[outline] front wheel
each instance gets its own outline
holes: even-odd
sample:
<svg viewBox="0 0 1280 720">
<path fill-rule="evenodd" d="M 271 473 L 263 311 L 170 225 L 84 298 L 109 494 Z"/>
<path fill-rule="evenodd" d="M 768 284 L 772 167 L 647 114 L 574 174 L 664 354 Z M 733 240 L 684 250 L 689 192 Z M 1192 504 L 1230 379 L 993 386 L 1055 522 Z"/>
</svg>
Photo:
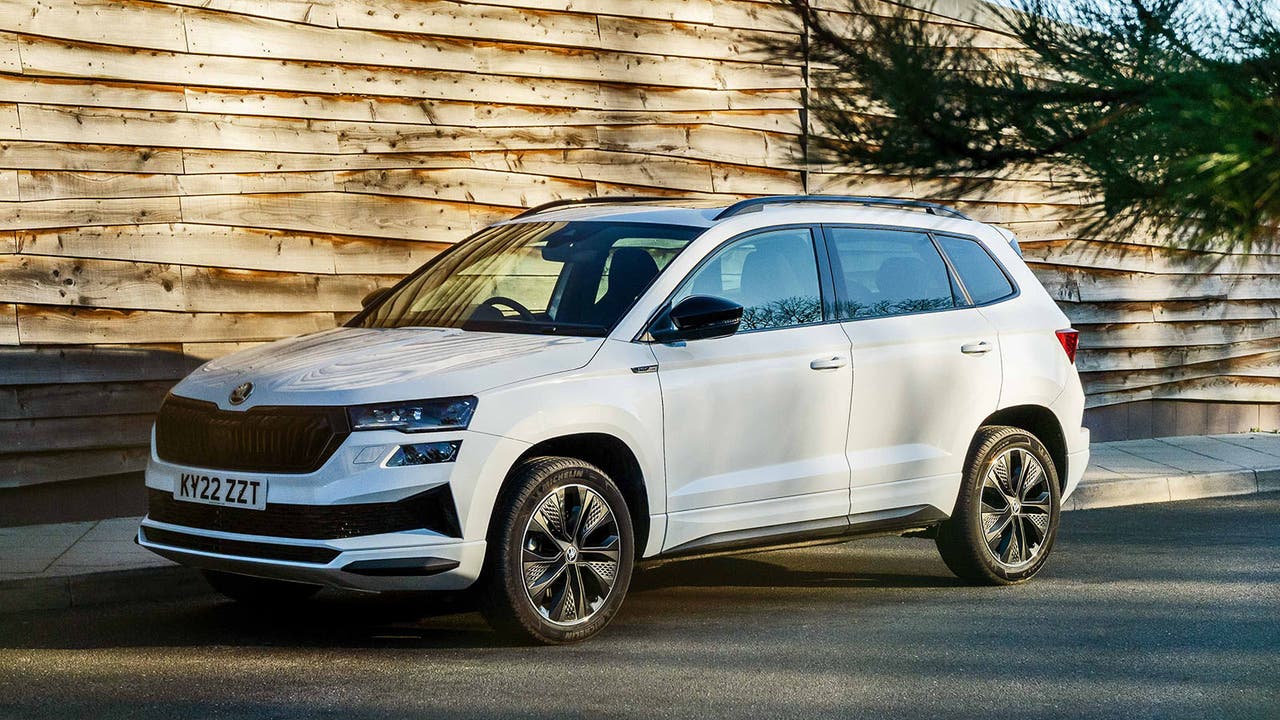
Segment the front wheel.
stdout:
<svg viewBox="0 0 1280 720">
<path fill-rule="evenodd" d="M 580 460 L 558 456 L 532 459 L 519 468 L 498 500 L 481 581 L 481 606 L 487 620 L 502 634 L 517 641 L 551 644 L 581 641 L 601 631 L 618 612 L 628 589 L 634 562 L 633 530 L 626 502 L 615 483 L 599 468 Z"/>
<path fill-rule="evenodd" d="M 1060 486 L 1055 466 L 1046 448 L 1036 437 L 1019 428 L 1003 426 L 988 426 L 980 429 L 969 457 L 953 516 L 941 525 L 936 541 L 942 559 L 957 576 L 974 584 L 1005 585 L 1025 581 L 1033 576 L 1042 568 L 1054 544 L 1060 515 Z"/>
</svg>

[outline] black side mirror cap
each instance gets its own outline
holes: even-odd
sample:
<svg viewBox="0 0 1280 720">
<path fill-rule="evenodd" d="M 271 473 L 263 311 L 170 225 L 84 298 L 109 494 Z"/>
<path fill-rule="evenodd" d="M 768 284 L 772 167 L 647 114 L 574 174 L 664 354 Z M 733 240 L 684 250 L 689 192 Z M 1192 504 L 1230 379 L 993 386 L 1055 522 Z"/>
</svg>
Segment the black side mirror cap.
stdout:
<svg viewBox="0 0 1280 720">
<path fill-rule="evenodd" d="M 708 339 L 732 336 L 739 328 L 744 308 L 740 304 L 721 297 L 701 295 L 693 295 L 682 300 L 664 314 L 650 334 L 659 342 Z"/>
<path fill-rule="evenodd" d="M 382 287 L 374 290 L 365 295 L 361 301 L 362 308 L 367 308 L 378 303 L 382 300 L 390 293 L 393 288 L 389 287 Z"/>
</svg>

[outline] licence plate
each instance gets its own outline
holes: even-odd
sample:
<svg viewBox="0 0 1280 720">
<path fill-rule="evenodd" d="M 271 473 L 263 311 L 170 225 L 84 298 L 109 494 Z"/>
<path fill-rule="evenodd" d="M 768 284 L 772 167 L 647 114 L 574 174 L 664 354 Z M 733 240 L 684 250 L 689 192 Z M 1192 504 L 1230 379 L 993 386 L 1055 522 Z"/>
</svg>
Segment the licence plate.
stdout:
<svg viewBox="0 0 1280 720">
<path fill-rule="evenodd" d="M 233 478 L 183 473 L 175 484 L 173 496 L 176 500 L 206 504 L 260 510 L 264 510 L 266 506 L 267 484 L 265 480 L 245 480 Z"/>
</svg>

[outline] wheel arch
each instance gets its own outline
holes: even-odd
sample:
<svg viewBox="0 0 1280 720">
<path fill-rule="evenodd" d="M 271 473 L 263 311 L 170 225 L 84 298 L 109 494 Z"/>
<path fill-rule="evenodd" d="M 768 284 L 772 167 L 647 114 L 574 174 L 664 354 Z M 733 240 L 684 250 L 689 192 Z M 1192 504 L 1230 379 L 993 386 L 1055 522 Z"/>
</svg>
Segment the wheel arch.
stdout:
<svg viewBox="0 0 1280 720">
<path fill-rule="evenodd" d="M 610 476 L 618 486 L 627 502 L 635 536 L 636 558 L 641 557 L 647 545 L 650 533 L 650 505 L 643 470 L 635 453 L 626 442 L 614 435 L 601 432 L 581 432 L 544 439 L 532 445 L 519 456 L 510 467 L 499 491 L 499 496 L 505 491 L 516 472 L 525 462 L 535 457 L 550 456 L 570 457 L 593 464 Z"/>
<path fill-rule="evenodd" d="M 1045 446 L 1053 460 L 1058 477 L 1060 489 L 1065 492 L 1068 474 L 1068 458 L 1065 437 L 1060 421 L 1052 410 L 1040 405 L 1027 404 L 1003 408 L 989 415 L 979 426 L 1001 425 L 1019 428 L 1035 436 Z M 976 443 L 978 435 L 975 431 L 973 443 Z M 970 452 L 975 448 L 971 443 Z"/>
</svg>

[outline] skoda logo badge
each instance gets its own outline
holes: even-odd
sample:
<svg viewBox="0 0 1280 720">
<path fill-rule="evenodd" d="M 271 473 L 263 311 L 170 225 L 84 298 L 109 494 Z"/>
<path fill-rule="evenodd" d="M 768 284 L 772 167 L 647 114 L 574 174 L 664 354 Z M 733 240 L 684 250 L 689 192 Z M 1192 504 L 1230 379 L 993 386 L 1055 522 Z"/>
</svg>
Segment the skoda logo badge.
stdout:
<svg viewBox="0 0 1280 720">
<path fill-rule="evenodd" d="M 233 389 L 230 394 L 229 398 L 231 405 L 240 405 L 253 394 L 254 386 L 252 382 L 246 382 Z"/>
</svg>

